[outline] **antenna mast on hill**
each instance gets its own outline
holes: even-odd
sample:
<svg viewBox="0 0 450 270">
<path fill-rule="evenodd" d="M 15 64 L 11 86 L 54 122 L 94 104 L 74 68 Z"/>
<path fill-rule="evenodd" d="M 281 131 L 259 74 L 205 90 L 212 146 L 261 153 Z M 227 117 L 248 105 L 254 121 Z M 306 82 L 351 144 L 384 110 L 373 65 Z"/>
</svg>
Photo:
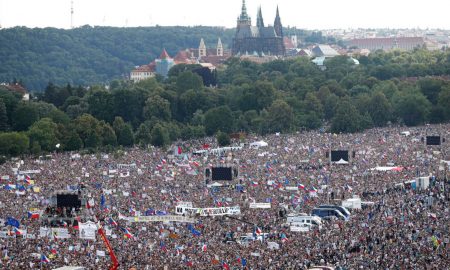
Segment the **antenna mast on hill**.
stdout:
<svg viewBox="0 0 450 270">
<path fill-rule="evenodd" d="M 73 17 L 74 11 L 73 4 L 73 0 L 71 2 L 71 25 L 70 26 L 72 30 L 73 28 Z"/>
</svg>

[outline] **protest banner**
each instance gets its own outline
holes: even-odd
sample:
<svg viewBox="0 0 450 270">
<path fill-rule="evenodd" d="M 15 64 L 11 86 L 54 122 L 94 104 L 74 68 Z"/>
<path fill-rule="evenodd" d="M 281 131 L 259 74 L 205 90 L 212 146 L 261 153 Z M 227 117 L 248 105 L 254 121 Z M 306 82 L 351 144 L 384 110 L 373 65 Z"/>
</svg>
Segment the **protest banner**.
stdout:
<svg viewBox="0 0 450 270">
<path fill-rule="evenodd" d="M 227 207 L 211 208 L 192 208 L 181 206 L 176 206 L 176 214 L 181 215 L 185 214 L 189 215 L 210 216 L 234 215 L 237 215 L 241 213 L 240 208 L 240 206 Z"/>
<path fill-rule="evenodd" d="M 293 232 L 308 232 L 310 230 L 309 227 L 305 226 L 290 226 L 290 231 Z"/>
<path fill-rule="evenodd" d="M 127 220 L 130 222 L 171 222 L 190 223 L 194 223 L 197 221 L 193 218 L 184 216 L 168 215 L 163 215 L 161 216 L 143 216 L 127 217 L 123 218 Z"/>
<path fill-rule="evenodd" d="M 68 239 L 72 237 L 70 235 L 67 228 L 51 228 L 51 237 L 53 237 L 55 239 Z"/>
<path fill-rule="evenodd" d="M 79 223 L 79 235 L 80 239 L 96 240 L 96 235 L 97 227 L 95 223 L 90 221 L 89 221 L 85 223 Z"/>
<path fill-rule="evenodd" d="M 36 170 L 29 170 L 19 171 L 19 174 L 23 175 L 30 174 L 40 174 L 41 172 L 42 171 L 38 169 Z"/>
<path fill-rule="evenodd" d="M 271 207 L 271 203 L 250 203 L 249 208 L 253 209 L 257 208 L 264 209 L 270 209 Z"/>
</svg>

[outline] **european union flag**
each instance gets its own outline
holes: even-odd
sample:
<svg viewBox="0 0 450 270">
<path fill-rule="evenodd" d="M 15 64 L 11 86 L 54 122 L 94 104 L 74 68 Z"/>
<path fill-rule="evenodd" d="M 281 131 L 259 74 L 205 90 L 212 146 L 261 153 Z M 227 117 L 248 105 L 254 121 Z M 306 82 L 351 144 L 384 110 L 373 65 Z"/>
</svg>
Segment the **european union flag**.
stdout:
<svg viewBox="0 0 450 270">
<path fill-rule="evenodd" d="M 9 226 L 18 227 L 16 228 L 20 227 L 20 225 L 19 221 L 11 217 L 8 217 L 7 220 L 6 225 L 11 225 Z"/>
</svg>

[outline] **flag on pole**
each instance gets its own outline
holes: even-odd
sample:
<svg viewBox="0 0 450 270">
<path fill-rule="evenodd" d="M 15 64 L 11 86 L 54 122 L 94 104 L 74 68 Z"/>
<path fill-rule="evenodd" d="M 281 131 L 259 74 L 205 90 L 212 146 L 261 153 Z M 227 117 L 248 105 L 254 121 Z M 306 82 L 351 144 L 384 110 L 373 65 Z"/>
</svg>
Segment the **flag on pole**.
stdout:
<svg viewBox="0 0 450 270">
<path fill-rule="evenodd" d="M 124 237 L 128 238 L 129 239 L 133 238 L 134 236 L 130 233 L 128 229 L 123 227 L 120 227 L 120 228 L 124 233 Z"/>
<path fill-rule="evenodd" d="M 114 226 L 118 226 L 118 223 L 111 217 L 109 217 L 109 224 Z"/>
<path fill-rule="evenodd" d="M 31 219 L 38 219 L 40 216 L 39 212 L 32 211 L 28 211 L 28 218 Z"/>
<path fill-rule="evenodd" d="M 43 253 L 41 256 L 41 262 L 44 263 L 50 263 L 50 261 Z"/>
</svg>

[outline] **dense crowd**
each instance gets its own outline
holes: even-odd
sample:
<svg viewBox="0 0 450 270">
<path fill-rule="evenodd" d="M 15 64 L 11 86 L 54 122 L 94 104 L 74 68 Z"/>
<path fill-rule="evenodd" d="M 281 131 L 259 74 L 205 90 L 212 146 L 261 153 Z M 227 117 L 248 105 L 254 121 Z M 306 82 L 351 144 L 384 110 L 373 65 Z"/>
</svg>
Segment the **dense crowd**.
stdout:
<svg viewBox="0 0 450 270">
<path fill-rule="evenodd" d="M 308 132 L 293 134 L 275 134 L 263 137 L 249 136 L 234 143 L 243 145 L 241 150 L 223 151 L 218 155 L 193 152 L 218 148 L 213 138 L 176 143 L 168 149 L 150 148 L 146 149 L 134 148 L 111 154 L 77 155 L 73 153 L 53 153 L 50 160 L 38 160 L 31 158 L 12 160 L 1 166 L 0 213 L 3 233 L 15 230 L 7 220 L 13 218 L 21 223 L 18 228 L 31 236 L 4 233 L 0 239 L 1 269 L 52 269 L 67 265 L 83 266 L 89 269 L 107 269 L 111 262 L 107 251 L 105 257 L 97 252 L 107 250 L 99 236 L 94 240 L 79 239 L 79 233 L 73 223 L 59 225 L 68 228 L 71 238 L 65 239 L 39 236 L 40 228 L 49 225 L 45 217 L 68 212 L 64 215 L 82 223 L 89 219 L 102 225 L 108 232 L 108 238 L 122 269 L 307 269 L 315 265 L 329 265 L 339 269 L 446 269 L 450 268 L 449 219 L 450 186 L 448 180 L 448 150 L 448 141 L 439 146 L 426 146 L 422 139 L 428 134 L 438 134 L 443 138 L 450 138 L 450 125 L 408 128 L 402 127 L 375 129 L 356 134 L 333 134 L 317 132 Z M 373 202 L 371 206 L 352 211 L 350 220 L 333 219 L 325 221 L 323 227 L 306 232 L 291 232 L 282 213 L 310 213 L 313 208 L 322 204 L 340 204 L 344 200 L 358 195 L 364 201 Z M 172 222 L 129 222 L 122 218 L 138 215 L 175 215 L 175 207 L 181 202 L 191 202 L 195 208 L 240 206 L 241 214 L 232 216 L 195 216 L 195 224 Z M 51 208 L 51 195 L 75 186 L 88 204 L 75 212 Z M 219 165 L 231 165 L 238 170 L 238 175 L 231 181 L 219 181 L 222 186 L 208 187 L 204 170 Z M 330 163 L 326 153 L 331 150 L 349 150 L 349 164 Z M 245 244 L 234 241 L 239 235 L 254 234 L 256 229 L 267 234 L 262 241 L 256 240 Z M 430 178 L 430 188 L 420 189 L 404 183 L 415 179 L 418 175 Z M 26 183 L 13 172 L 14 167 L 19 171 L 39 169 L 40 173 L 23 176 L 34 181 Z M 250 202 L 271 203 L 271 209 L 249 209 Z M 28 211 L 41 209 L 41 219 L 29 218 Z M 262 140 L 268 143 L 266 147 L 249 147 L 250 143 Z M 376 166 L 390 166 L 400 169 L 376 171 Z M 125 228 L 132 236 L 128 238 L 120 228 Z M 49 260 L 43 263 L 42 254 Z M 294 191 L 285 187 L 298 187 Z M 409 130 L 407 136 L 400 133 Z M 112 224 L 110 217 L 118 223 Z"/>
</svg>

